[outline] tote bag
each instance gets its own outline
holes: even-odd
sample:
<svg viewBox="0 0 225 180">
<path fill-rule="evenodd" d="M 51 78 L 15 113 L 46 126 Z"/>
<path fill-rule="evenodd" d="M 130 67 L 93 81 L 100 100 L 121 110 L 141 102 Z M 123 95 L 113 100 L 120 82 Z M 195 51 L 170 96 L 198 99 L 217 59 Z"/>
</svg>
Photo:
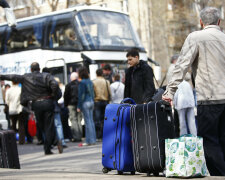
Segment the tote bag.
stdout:
<svg viewBox="0 0 225 180">
<path fill-rule="evenodd" d="M 185 178 L 190 177 L 197 177 L 208 176 L 209 174 L 206 165 L 203 146 L 203 138 L 201 137 L 188 134 L 176 139 L 166 139 L 165 141 L 166 163 L 166 177 L 181 177 Z"/>
</svg>

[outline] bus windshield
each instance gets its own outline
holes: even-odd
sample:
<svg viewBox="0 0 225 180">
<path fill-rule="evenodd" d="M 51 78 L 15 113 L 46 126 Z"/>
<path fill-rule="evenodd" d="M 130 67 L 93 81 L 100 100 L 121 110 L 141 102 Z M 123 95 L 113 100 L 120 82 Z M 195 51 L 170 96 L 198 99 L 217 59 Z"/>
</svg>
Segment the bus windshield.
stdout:
<svg viewBox="0 0 225 180">
<path fill-rule="evenodd" d="M 132 27 L 128 16 L 124 14 L 108 11 L 86 10 L 78 12 L 76 16 L 75 15 L 76 22 L 78 29 L 79 34 L 85 49 L 92 50 L 125 50 L 130 47 L 137 47 L 142 50 L 145 50 L 141 43 L 138 37 Z"/>
</svg>

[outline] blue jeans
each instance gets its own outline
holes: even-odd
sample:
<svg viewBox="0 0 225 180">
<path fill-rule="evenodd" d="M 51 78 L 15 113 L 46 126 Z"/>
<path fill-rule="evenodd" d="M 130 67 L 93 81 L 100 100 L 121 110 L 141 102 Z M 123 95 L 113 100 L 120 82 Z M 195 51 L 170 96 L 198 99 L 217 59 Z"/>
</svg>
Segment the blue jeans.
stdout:
<svg viewBox="0 0 225 180">
<path fill-rule="evenodd" d="M 62 145 L 66 145 L 65 141 L 64 140 L 63 130 L 61 120 L 60 113 L 59 112 L 55 112 L 54 119 L 55 126 L 56 130 L 57 138 L 62 141 Z"/>
<path fill-rule="evenodd" d="M 84 116 L 85 124 L 85 133 L 86 143 L 88 144 L 92 144 L 96 142 L 96 136 L 95 127 L 93 119 L 94 102 L 92 101 L 87 101 L 83 103 L 82 107 L 82 111 Z"/>
</svg>

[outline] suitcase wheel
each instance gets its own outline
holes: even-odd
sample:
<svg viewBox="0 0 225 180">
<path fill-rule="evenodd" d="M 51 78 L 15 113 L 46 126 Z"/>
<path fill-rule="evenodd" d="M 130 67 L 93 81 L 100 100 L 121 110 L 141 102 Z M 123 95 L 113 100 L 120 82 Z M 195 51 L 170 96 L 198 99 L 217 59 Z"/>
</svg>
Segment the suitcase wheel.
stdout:
<svg viewBox="0 0 225 180">
<path fill-rule="evenodd" d="M 117 171 L 118 173 L 118 175 L 123 175 L 123 171 Z"/>
<path fill-rule="evenodd" d="M 151 172 L 147 172 L 147 176 L 150 176 Z"/>
<path fill-rule="evenodd" d="M 135 171 L 131 171 L 131 175 L 135 175 Z"/>
<path fill-rule="evenodd" d="M 154 172 L 153 175 L 155 176 L 159 176 L 159 173 L 158 172 Z"/>
<path fill-rule="evenodd" d="M 104 167 L 102 170 L 103 173 L 105 174 L 109 172 L 109 169 L 108 169 Z"/>
</svg>

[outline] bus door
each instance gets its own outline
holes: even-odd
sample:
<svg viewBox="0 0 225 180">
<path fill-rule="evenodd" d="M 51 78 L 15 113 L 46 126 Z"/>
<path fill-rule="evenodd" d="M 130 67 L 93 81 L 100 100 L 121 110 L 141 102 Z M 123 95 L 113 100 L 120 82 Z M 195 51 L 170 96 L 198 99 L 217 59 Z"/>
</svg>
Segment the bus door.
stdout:
<svg viewBox="0 0 225 180">
<path fill-rule="evenodd" d="M 68 82 L 67 72 L 67 68 L 65 60 L 62 58 L 58 59 L 55 59 L 47 60 L 45 64 L 45 68 L 46 66 L 50 71 L 50 72 L 53 76 L 58 77 L 63 84 L 67 84 Z M 63 69 L 63 74 L 62 72 Z"/>
</svg>

